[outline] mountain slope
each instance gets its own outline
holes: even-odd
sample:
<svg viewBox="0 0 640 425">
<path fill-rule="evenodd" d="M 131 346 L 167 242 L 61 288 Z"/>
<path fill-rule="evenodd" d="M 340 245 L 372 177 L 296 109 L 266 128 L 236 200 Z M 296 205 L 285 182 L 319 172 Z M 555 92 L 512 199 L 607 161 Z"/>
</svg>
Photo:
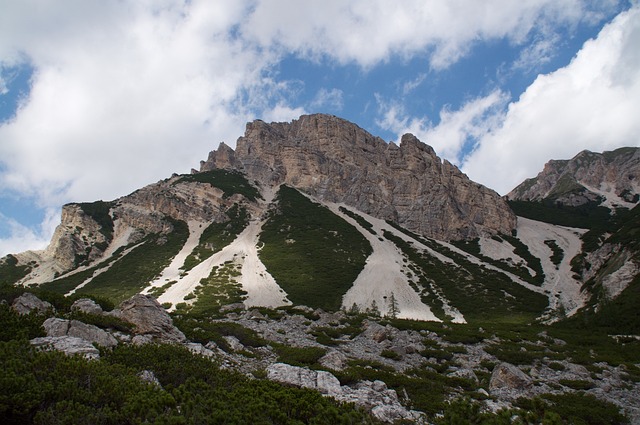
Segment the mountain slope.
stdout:
<svg viewBox="0 0 640 425">
<path fill-rule="evenodd" d="M 635 332 L 640 328 L 640 320 L 635 313 L 636 294 L 639 289 L 640 263 L 640 221 L 640 148 L 621 148 L 610 152 L 598 153 L 583 151 L 568 161 L 550 161 L 536 178 L 527 180 L 516 188 L 508 195 L 510 204 L 518 215 L 553 223 L 584 228 L 581 251 L 575 254 L 571 261 L 572 271 L 577 281 L 581 283 L 581 296 L 586 304 L 574 321 L 614 325 L 618 332 L 624 331 Z"/>
</svg>

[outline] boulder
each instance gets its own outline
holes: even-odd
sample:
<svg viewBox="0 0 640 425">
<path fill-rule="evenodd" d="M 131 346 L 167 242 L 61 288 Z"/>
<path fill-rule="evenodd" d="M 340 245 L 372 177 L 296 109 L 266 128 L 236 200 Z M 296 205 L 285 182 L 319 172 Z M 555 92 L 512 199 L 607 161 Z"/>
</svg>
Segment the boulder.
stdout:
<svg viewBox="0 0 640 425">
<path fill-rule="evenodd" d="M 103 314 L 103 310 L 101 306 L 94 301 L 90 299 L 86 298 L 82 298 L 77 300 L 73 303 L 71 307 L 71 311 L 78 311 L 86 314 L 90 314 L 99 315 Z"/>
<path fill-rule="evenodd" d="M 237 337 L 229 335 L 230 336 L 223 336 L 223 338 L 229 347 L 231 351 L 235 352 L 239 352 L 245 350 L 245 346 L 241 343 Z"/>
<path fill-rule="evenodd" d="M 69 336 L 81 338 L 91 343 L 95 343 L 103 347 L 115 347 L 118 343 L 117 339 L 107 332 L 93 325 L 86 324 L 76 320 L 69 320 L 57 318 L 49 318 L 42 324 L 48 336 L 52 337 Z"/>
<path fill-rule="evenodd" d="M 139 335 L 149 335 L 160 341 L 167 342 L 185 342 L 186 338 L 184 334 L 174 326 L 171 318 L 164 308 L 158 303 L 156 299 L 148 295 L 138 294 L 121 303 L 119 317 L 135 325 L 135 333 Z"/>
<path fill-rule="evenodd" d="M 345 369 L 348 365 L 348 359 L 344 353 L 335 350 L 332 350 L 326 354 L 318 360 L 319 364 L 326 368 L 338 371 Z"/>
<path fill-rule="evenodd" d="M 20 315 L 30 314 L 33 310 L 39 313 L 44 313 L 47 311 L 55 311 L 55 308 L 48 302 L 40 300 L 38 297 L 31 293 L 26 292 L 15 299 L 12 304 L 12 309 Z"/>
<path fill-rule="evenodd" d="M 313 389 L 318 391 L 325 395 L 338 396 L 342 394 L 340 383 L 336 377 L 330 373 L 325 371 L 316 371 L 281 363 L 275 363 L 267 368 L 267 378 L 274 381 L 299 387 Z"/>
<path fill-rule="evenodd" d="M 514 365 L 507 363 L 501 363 L 494 368 L 490 380 L 489 388 L 491 393 L 499 392 L 504 390 L 511 391 L 509 390 L 522 391 L 532 387 L 532 379 Z"/>
<path fill-rule="evenodd" d="M 30 340 L 31 345 L 37 348 L 60 351 L 68 355 L 81 355 L 88 359 L 95 359 L 99 358 L 99 350 L 90 342 L 81 338 L 70 336 L 50 336 L 48 337 L 41 337 Z"/>
</svg>

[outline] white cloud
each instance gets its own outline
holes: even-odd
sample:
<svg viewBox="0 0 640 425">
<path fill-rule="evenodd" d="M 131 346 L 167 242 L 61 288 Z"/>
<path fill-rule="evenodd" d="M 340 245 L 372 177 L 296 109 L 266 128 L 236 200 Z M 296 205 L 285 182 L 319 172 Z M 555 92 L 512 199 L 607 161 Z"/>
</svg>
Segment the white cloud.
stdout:
<svg viewBox="0 0 640 425">
<path fill-rule="evenodd" d="M 498 90 L 484 97 L 468 100 L 460 109 L 455 111 L 445 108 L 440 111 L 439 121 L 436 126 L 427 118 L 411 118 L 406 115 L 402 106 L 396 103 L 387 104 L 378 97 L 383 116 L 377 123 L 381 128 L 392 131 L 398 135 L 398 140 L 403 133 L 412 133 L 422 141 L 433 147 L 437 154 L 455 164 L 459 164 L 471 148 L 475 140 L 488 132 L 499 124 L 500 112 L 508 99 L 506 94 Z"/>
<path fill-rule="evenodd" d="M 251 113 L 238 99 L 242 91 L 261 85 L 260 72 L 273 60 L 270 56 L 249 48 L 233 37 L 231 29 L 243 17 L 244 9 L 233 2 L 147 3 L 138 2 L 120 3 L 83 1 L 73 8 L 47 2 L 34 5 L 19 1 L 0 23 L 0 50 L 6 57 L 25 54 L 35 69 L 30 96 L 13 121 L 0 127 L 0 156 L 4 166 L 1 188 L 37 196 L 44 207 L 74 200 L 93 200 L 97 198 L 114 198 L 175 171 L 186 172 L 222 140 L 236 141 Z M 10 28 L 3 27 L 11 19 Z"/>
<path fill-rule="evenodd" d="M 0 258 L 10 253 L 22 252 L 28 250 L 35 250 L 44 249 L 48 244 L 59 221 L 60 210 L 55 209 L 48 209 L 42 222 L 36 230 L 24 225 L 12 218 L 0 213 L 0 226 L 8 235 L 8 237 L 0 238 Z"/>
<path fill-rule="evenodd" d="M 435 69 L 444 69 L 461 58 L 479 41 L 506 38 L 517 44 L 524 42 L 528 35 L 542 25 L 546 28 L 561 25 L 571 25 L 581 21 L 588 15 L 591 21 L 605 10 L 611 10 L 615 3 L 587 3 L 577 0 L 489 0 L 480 2 L 465 0 L 442 1 L 438 0 L 407 0 L 400 2 L 384 0 L 357 0 L 346 2 L 339 0 L 326 0 L 322 2 L 301 2 L 297 0 L 268 0 L 257 2 L 252 13 L 242 25 L 242 31 L 245 36 L 264 46 L 279 46 L 284 50 L 295 51 L 317 60 L 327 56 L 342 63 L 355 62 L 366 68 L 395 56 L 406 57 L 429 51 L 431 66 Z"/>
<path fill-rule="evenodd" d="M 480 139 L 478 148 L 462 167 L 470 177 L 487 185 L 504 194 L 526 178 L 535 176 L 549 159 L 568 159 L 584 149 L 596 151 L 610 150 L 623 146 L 640 146 L 640 121 L 638 114 L 640 107 L 640 7 L 636 4 L 633 8 L 621 14 L 603 28 L 597 38 L 587 42 L 569 65 L 550 74 L 539 76 L 517 101 L 510 104 L 503 124 Z"/>
<path fill-rule="evenodd" d="M 335 88 L 329 90 L 325 88 L 321 88 L 316 94 L 314 98 L 311 102 L 310 107 L 315 110 L 327 107 L 336 110 L 341 110 L 343 107 L 343 91 L 339 89 Z"/>
</svg>

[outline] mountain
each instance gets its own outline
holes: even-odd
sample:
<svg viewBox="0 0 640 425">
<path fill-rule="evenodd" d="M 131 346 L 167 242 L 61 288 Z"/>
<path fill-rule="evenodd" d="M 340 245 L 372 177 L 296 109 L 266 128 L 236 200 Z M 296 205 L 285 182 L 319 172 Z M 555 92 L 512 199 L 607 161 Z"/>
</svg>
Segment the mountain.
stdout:
<svg viewBox="0 0 640 425">
<path fill-rule="evenodd" d="M 238 138 L 236 152 L 224 145 L 210 154 L 208 160 L 201 163 L 200 172 L 215 169 L 232 169 L 242 172 L 250 179 L 272 186 L 284 184 L 294 187 L 321 201 L 345 204 L 378 218 L 392 221 L 409 230 L 425 236 L 445 240 L 469 239 L 488 234 L 509 233 L 515 228 L 515 217 L 497 193 L 469 180 L 457 167 L 437 157 L 433 149 L 410 134 L 403 135 L 399 146 L 373 136 L 356 125 L 334 116 L 318 114 L 303 116 L 290 123 L 267 123 L 258 120 L 248 124 L 244 137 Z"/>
<path fill-rule="evenodd" d="M 598 153 L 583 151 L 570 160 L 553 160 L 548 162 L 536 178 L 526 180 L 507 195 L 510 205 L 519 216 L 563 226 L 578 227 L 586 230 L 582 237 L 582 249 L 571 261 L 572 270 L 583 285 L 582 292 L 587 297 L 581 313 L 573 319 L 613 326 L 619 331 L 640 332 L 636 310 L 640 288 L 640 148 L 625 147 L 613 151 Z"/>
<path fill-rule="evenodd" d="M 550 161 L 539 176 L 520 185 L 505 199 L 471 180 L 412 135 L 404 135 L 399 146 L 385 142 L 342 118 L 311 114 L 289 123 L 250 122 L 234 150 L 222 142 L 192 174 L 176 174 L 115 200 L 64 205 L 61 222 L 46 250 L 8 255 L 0 261 L 0 360 L 12 367 L 8 385 L 0 386 L 0 399 L 13 401 L 0 407 L 3 423 L 62 422 L 88 414 L 86 423 L 112 413 L 116 424 L 128 413 L 143 421 L 212 417 L 206 406 L 223 396 L 228 413 L 242 422 L 258 412 L 266 422 L 309 421 L 310 415 L 329 415 L 323 423 L 338 423 L 336 406 L 314 402 L 316 414 L 286 398 L 302 398 L 263 379 L 314 389 L 341 401 L 354 402 L 369 413 L 338 410 L 341 417 L 357 418 L 356 423 L 386 422 L 451 423 L 460 418 L 476 423 L 625 423 L 623 414 L 640 424 L 640 317 L 640 211 L 637 181 L 638 149 L 626 148 L 600 154 L 583 152 L 570 161 Z M 101 413 L 81 390 L 67 403 L 67 395 L 53 392 L 60 381 L 81 389 L 99 374 L 103 383 L 110 374 L 127 375 L 126 398 L 112 399 Z M 30 346 L 82 353 L 102 360 L 76 364 L 78 382 L 70 384 L 65 362 Z M 157 397 L 138 387 L 138 376 L 160 389 Z M 30 376 L 27 386 L 10 377 Z M 92 344 L 106 341 L 110 347 L 97 350 Z M 246 394 L 257 394 L 259 403 L 247 401 Z M 29 383 L 47 381 L 38 392 Z M 230 371 L 251 375 L 247 381 Z M 235 388 L 222 395 L 219 388 Z"/>
<path fill-rule="evenodd" d="M 510 200 L 533 201 L 551 200 L 556 203 L 571 206 L 579 206 L 592 202 L 596 202 L 609 207 L 632 207 L 638 203 L 640 190 L 640 148 L 621 148 L 616 150 L 602 153 L 596 153 L 585 150 L 569 160 L 551 160 L 545 166 L 543 171 L 534 178 L 526 180 L 515 188 L 507 196 Z"/>
</svg>

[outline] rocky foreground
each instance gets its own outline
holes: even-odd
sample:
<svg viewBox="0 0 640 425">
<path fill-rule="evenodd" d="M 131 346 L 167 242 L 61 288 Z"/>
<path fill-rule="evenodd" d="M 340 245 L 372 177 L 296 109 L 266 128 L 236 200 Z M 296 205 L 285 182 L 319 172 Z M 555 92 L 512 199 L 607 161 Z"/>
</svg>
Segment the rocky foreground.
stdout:
<svg viewBox="0 0 640 425">
<path fill-rule="evenodd" d="M 47 336 L 32 339 L 31 344 L 37 347 L 62 351 L 70 355 L 81 355 L 91 359 L 99 359 L 101 351 L 122 344 L 140 345 L 154 343 L 182 344 L 195 354 L 218 361 L 222 368 L 237 370 L 251 377 L 265 378 L 288 385 L 314 389 L 327 396 L 365 408 L 378 420 L 389 423 L 401 420 L 419 423 L 429 423 L 429 415 L 411 408 L 412 400 L 405 389 L 393 389 L 381 379 L 350 379 L 348 373 L 356 365 L 371 376 L 412 376 L 419 370 L 437 373 L 447 380 L 448 398 L 453 399 L 463 395 L 481 403 L 484 410 L 494 412 L 510 408 L 521 398 L 529 399 L 541 394 L 560 394 L 581 391 L 618 406 L 635 424 L 640 422 L 640 383 L 630 380 L 624 365 L 613 366 L 603 362 L 593 365 L 578 364 L 567 358 L 561 359 L 553 355 L 567 342 L 548 336 L 544 331 L 537 335 L 537 340 L 514 348 L 524 354 L 546 352 L 529 363 L 516 365 L 500 360 L 500 350 L 505 350 L 505 341 L 489 332 L 482 338 L 454 338 L 425 329 L 400 329 L 389 322 L 342 311 L 331 313 L 299 307 L 286 310 L 246 310 L 240 305 L 228 305 L 223 316 L 208 323 L 241 325 L 237 336 L 229 334 L 216 341 L 191 341 L 175 325 L 172 318 L 153 297 L 138 294 L 111 311 L 105 311 L 91 299 L 78 299 L 70 310 L 91 317 L 111 317 L 131 325 L 129 329 L 96 326 L 77 320 L 56 317 L 50 304 L 28 293 L 13 300 L 12 307 L 17 313 L 48 312 L 50 317 L 42 321 Z M 311 368 L 286 363 L 285 347 L 315 350 L 318 354 Z M 250 330 L 265 342 L 258 344 L 241 341 L 246 330 Z M 145 371 L 140 378 L 152 383 L 156 381 L 151 371 Z"/>
</svg>

